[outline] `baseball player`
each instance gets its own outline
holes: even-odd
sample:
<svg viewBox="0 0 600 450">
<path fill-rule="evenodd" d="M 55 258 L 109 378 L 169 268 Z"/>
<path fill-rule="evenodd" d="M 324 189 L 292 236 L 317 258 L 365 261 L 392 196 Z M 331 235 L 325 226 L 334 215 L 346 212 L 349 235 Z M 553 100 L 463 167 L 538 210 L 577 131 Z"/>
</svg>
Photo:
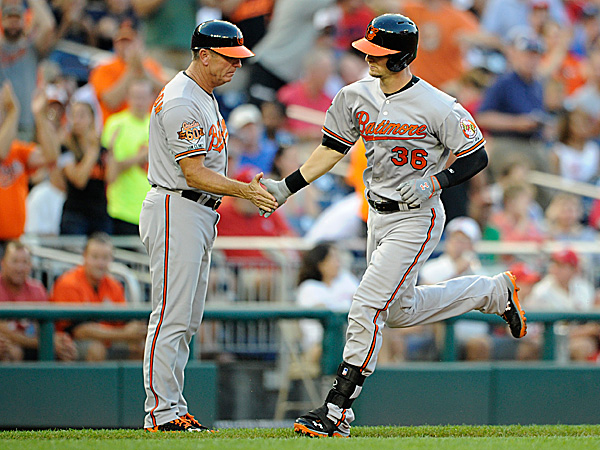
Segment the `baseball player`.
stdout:
<svg viewBox="0 0 600 450">
<path fill-rule="evenodd" d="M 300 169 L 281 181 L 263 179 L 263 183 L 281 205 L 288 197 L 327 172 L 343 157 L 360 137 L 364 140 L 368 164 L 363 176 L 369 205 L 367 248 L 367 269 L 355 294 L 349 314 L 345 349 L 335 380 L 322 406 L 298 418 L 294 425 L 295 431 L 304 435 L 349 437 L 354 414 L 351 405 L 360 393 L 365 379 L 374 371 L 381 346 L 383 327 L 407 327 L 439 321 L 474 310 L 501 315 L 508 323 L 513 337 L 520 338 L 526 334 L 526 320 L 519 303 L 515 278 L 509 271 L 495 276 L 464 276 L 436 285 L 416 286 L 418 272 L 440 240 L 446 215 L 439 195 L 442 189 L 465 181 L 488 165 L 482 134 L 471 116 L 456 100 L 411 74 L 409 65 L 417 55 L 418 29 L 410 19 L 398 14 L 385 14 L 372 20 L 364 37 L 351 45 L 365 54 L 370 76 L 340 89 L 326 114 L 322 142 Z M 445 165 L 451 151 L 457 156 L 456 161 L 446 170 Z"/>
<path fill-rule="evenodd" d="M 243 59 L 254 55 L 244 46 L 242 32 L 230 22 L 215 20 L 201 23 L 194 31 L 191 39 L 192 61 L 186 70 L 180 72 L 165 86 L 154 103 L 150 123 L 148 180 L 152 186 L 144 201 L 140 217 L 140 236 L 149 255 L 152 284 L 152 306 L 145 348 L 143 371 L 146 396 L 145 406 L 146 414 L 144 428 L 150 431 L 210 431 L 190 415 L 182 393 L 184 385 L 184 371 L 189 355 L 191 338 L 198 330 L 203 314 L 211 255 L 219 215 L 216 211 L 224 194 L 248 199 L 258 207 L 267 210 L 277 207 L 274 198 L 260 186 L 261 172 L 248 184 L 227 178 L 227 130 L 213 93 L 214 88 L 230 81 Z"/>
</svg>

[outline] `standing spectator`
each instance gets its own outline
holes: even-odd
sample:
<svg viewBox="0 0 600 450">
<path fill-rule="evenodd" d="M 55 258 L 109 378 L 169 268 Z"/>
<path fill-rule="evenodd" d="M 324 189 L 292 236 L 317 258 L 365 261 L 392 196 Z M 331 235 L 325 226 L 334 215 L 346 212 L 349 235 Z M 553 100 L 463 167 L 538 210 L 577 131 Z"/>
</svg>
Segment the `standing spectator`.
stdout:
<svg viewBox="0 0 600 450">
<path fill-rule="evenodd" d="M 63 208 L 60 229 L 61 234 L 88 235 L 95 231 L 103 231 L 108 233 L 112 232 L 112 224 L 107 212 L 106 183 L 106 170 L 108 154 L 108 150 L 101 145 L 100 138 L 95 126 L 93 107 L 89 103 L 73 102 L 70 109 L 70 121 L 71 129 L 62 148 L 64 152 L 59 161 L 66 179 L 67 191 L 66 199 Z"/>
<path fill-rule="evenodd" d="M 593 118 L 593 122 L 595 126 L 594 133 L 597 137 L 600 132 L 600 36 L 590 43 L 588 50 L 587 71 L 588 76 L 587 83 L 577 89 L 566 99 L 565 104 L 569 110 L 577 108 L 585 111 Z"/>
<path fill-rule="evenodd" d="M 325 84 L 334 71 L 334 63 L 333 54 L 329 51 L 320 49 L 314 51 L 305 59 L 303 77 L 282 87 L 277 93 L 277 99 L 289 109 L 293 106 L 298 106 L 324 112 L 328 109 L 331 104 L 332 99 L 325 91 Z M 320 126 L 294 119 L 288 117 L 287 129 L 300 140 L 319 139 L 322 135 Z"/>
<path fill-rule="evenodd" d="M 578 57 L 584 57 L 588 56 L 589 46 L 600 37 L 600 9 L 598 4 L 594 4 L 594 2 L 588 2 L 581 10 L 579 20 L 575 22 L 573 29 L 573 39 L 571 47 L 571 52 Z"/>
<path fill-rule="evenodd" d="M 135 79 L 129 89 L 127 109 L 111 116 L 107 121 L 103 131 L 102 140 L 103 146 L 110 149 L 112 153 L 107 170 L 107 210 L 112 219 L 112 233 L 118 235 L 138 235 L 139 216 L 141 211 L 142 203 L 150 187 L 147 178 L 147 161 L 148 149 L 150 108 L 154 100 L 151 82 L 146 79 Z"/>
<path fill-rule="evenodd" d="M 345 312 L 349 311 L 354 293 L 359 283 L 355 276 L 342 267 L 342 263 L 339 252 L 331 243 L 322 243 L 317 245 L 303 255 L 299 271 L 298 286 L 296 294 L 296 303 L 301 307 L 306 309 L 325 308 L 332 311 Z M 302 333 L 302 346 L 310 361 L 319 361 L 322 349 L 323 331 L 322 325 L 316 320 L 305 319 L 299 322 Z"/>
<path fill-rule="evenodd" d="M 36 124 L 39 145 L 32 142 L 26 142 L 15 140 L 19 110 L 19 104 L 10 82 L 6 81 L 0 91 L 0 107 L 3 120 L 0 131 L 0 251 L 3 241 L 19 238 L 23 234 L 26 218 L 26 202 L 29 176 L 36 170 L 54 163 L 58 155 L 58 140 L 53 127 L 47 117 L 47 100 L 42 90 L 38 91 L 33 98 L 33 102 L 31 106 Z"/>
<path fill-rule="evenodd" d="M 87 0 L 54 0 L 51 2 L 52 10 L 56 24 L 56 32 L 54 36 L 56 40 L 64 39 L 86 45 L 95 46 L 96 44 L 93 19 L 86 10 Z"/>
<path fill-rule="evenodd" d="M 256 54 L 250 78 L 249 94 L 254 103 L 260 103 L 264 101 L 273 101 L 276 97 L 276 92 L 287 83 L 297 80 L 303 72 L 303 62 L 313 49 L 318 33 L 313 24 L 313 16 L 320 9 L 333 4 L 335 0 L 278 0 L 275 5 L 272 18 L 266 34 L 253 50 Z"/>
<path fill-rule="evenodd" d="M 113 260 L 113 247 L 109 236 L 103 233 L 96 233 L 88 238 L 83 254 L 83 264 L 74 268 L 60 276 L 54 283 L 50 301 L 58 303 L 83 304 L 100 304 L 109 303 L 122 304 L 126 302 L 123 286 L 109 274 L 109 267 Z M 73 323 L 63 323 L 58 326 L 67 330 L 74 339 L 78 349 L 79 359 L 89 361 L 98 361 L 123 358 L 140 359 L 143 353 L 143 349 L 146 333 L 146 326 L 140 321 L 132 321 L 122 325 L 117 325 L 93 322 Z"/>
<path fill-rule="evenodd" d="M 110 51 L 114 49 L 114 43 L 113 38 L 121 26 L 126 25 L 137 29 L 138 23 L 137 17 L 131 5 L 130 0 L 104 0 L 102 9 L 98 14 L 94 14 L 95 46 L 101 49 Z"/>
<path fill-rule="evenodd" d="M 15 240 L 8 243 L 0 264 L 0 303 L 7 302 L 48 302 L 48 296 L 44 286 L 38 281 L 30 277 L 32 266 L 30 250 L 20 241 Z M 0 321 L 0 361 L 33 360 L 37 359 L 37 353 L 39 342 L 37 324 L 26 319 L 18 320 Z M 76 349 L 71 339 L 67 334 L 59 332 L 54 334 L 54 346 L 58 360 L 69 361 L 76 358 Z"/>
<path fill-rule="evenodd" d="M 130 0 L 135 12 L 142 22 L 142 30 L 145 42 L 151 55 L 167 67 L 177 70 L 182 70 L 188 65 L 190 54 L 189 46 L 190 40 L 188 31 L 196 26 L 196 13 L 199 6 L 197 0 Z"/>
<path fill-rule="evenodd" d="M 224 18 L 237 25 L 241 30 L 244 36 L 245 44 L 248 48 L 252 49 L 266 33 L 273 8 L 275 0 L 234 0 L 229 2 L 225 2 L 217 0 L 203 0 L 202 3 L 207 6 L 211 5 L 217 7 L 221 8 Z"/>
<path fill-rule="evenodd" d="M 540 76 L 544 79 L 552 79 L 559 82 L 563 86 L 565 95 L 571 95 L 577 89 L 585 84 L 586 80 L 586 66 L 584 60 L 569 51 L 569 45 L 572 41 L 572 32 L 570 28 L 564 28 L 552 21 L 548 21 L 542 25 L 542 35 L 547 51 L 543 57 L 539 67 Z"/>
<path fill-rule="evenodd" d="M 503 167 L 507 158 L 517 153 L 527 158 L 535 169 L 548 172 L 548 163 L 544 145 L 541 139 L 545 116 L 543 98 L 543 86 L 537 78 L 537 70 L 543 51 L 542 43 L 531 35 L 518 33 L 506 51 L 513 70 L 501 76 L 486 90 L 476 118 L 478 122 L 490 135 L 490 169 L 494 178 L 497 178 L 498 172 Z M 544 207 L 547 203 L 547 195 L 542 198 Z"/>
<path fill-rule="evenodd" d="M 568 19 L 565 8 L 561 0 L 488 0 L 483 12 L 481 19 L 481 24 L 484 30 L 498 37 L 500 40 L 505 41 L 509 39 L 511 31 L 514 27 L 523 28 L 530 27 L 530 14 L 533 9 L 537 7 L 547 7 L 551 18 L 562 26 L 568 26 Z"/>
<path fill-rule="evenodd" d="M 108 61 L 94 68 L 90 73 L 89 82 L 93 87 L 98 98 L 102 113 L 102 119 L 104 124 L 110 115 L 123 110 L 127 107 L 127 97 L 132 81 L 137 78 L 148 78 L 152 83 L 154 92 L 157 93 L 162 87 L 166 81 L 160 63 L 146 56 L 142 42 L 134 29 L 124 24 L 114 36 L 114 46 L 115 56 Z"/>
<path fill-rule="evenodd" d="M 3 77 L 11 81 L 21 107 L 19 119 L 19 138 L 25 141 L 30 141 L 34 140 L 35 122 L 31 106 L 37 83 L 37 69 L 39 60 L 51 51 L 51 47 L 55 41 L 52 35 L 55 24 L 53 16 L 46 0 L 29 0 L 28 3 L 32 11 L 31 25 L 26 30 L 24 17 L 25 9 L 21 0 L 3 0 L 2 5 L 2 30 L 3 38 L 0 44 L 0 71 Z"/>
<path fill-rule="evenodd" d="M 403 12 L 414 20 L 420 30 L 419 56 L 413 63 L 413 70 L 415 75 L 420 77 L 438 88 L 444 89 L 448 87 L 448 83 L 456 81 L 464 74 L 467 68 L 465 64 L 466 59 L 467 41 L 469 36 L 478 33 L 479 26 L 477 20 L 473 14 L 467 11 L 462 11 L 453 6 L 450 0 L 431 0 L 427 2 L 404 2 Z"/>
</svg>

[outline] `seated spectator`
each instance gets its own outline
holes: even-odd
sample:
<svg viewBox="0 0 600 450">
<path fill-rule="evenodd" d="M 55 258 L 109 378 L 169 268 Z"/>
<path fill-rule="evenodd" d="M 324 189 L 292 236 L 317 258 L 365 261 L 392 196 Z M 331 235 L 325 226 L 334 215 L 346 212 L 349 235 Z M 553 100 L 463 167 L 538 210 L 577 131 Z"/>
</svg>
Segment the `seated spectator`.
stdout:
<svg viewBox="0 0 600 450">
<path fill-rule="evenodd" d="M 269 252 L 256 249 L 227 249 L 222 251 L 226 258 L 228 267 L 236 273 L 237 289 L 237 300 L 256 301 L 277 300 L 273 297 L 279 293 L 275 288 L 281 280 L 279 271 L 280 263 Z M 266 237 L 295 236 L 294 232 L 290 227 L 281 213 L 276 211 L 266 220 L 259 215 L 259 210 L 253 205 L 245 200 L 234 197 L 226 197 L 219 209 L 220 220 L 217 225 L 218 235 L 223 236 Z M 234 174 L 233 178 L 246 183 L 251 181 L 257 172 L 256 168 L 244 167 Z M 292 259 L 296 257 L 295 253 L 285 254 L 287 263 Z"/>
<path fill-rule="evenodd" d="M 285 129 L 286 117 L 285 106 L 279 102 L 275 101 L 267 101 L 260 104 L 263 125 L 265 128 L 265 134 L 267 139 L 278 147 L 283 145 L 290 146 L 294 141 L 294 137 Z"/>
<path fill-rule="evenodd" d="M 594 133 L 593 118 L 584 109 L 565 110 L 558 119 L 558 141 L 554 145 L 550 154 L 550 160 L 552 172 L 570 180 L 589 183 L 595 181 L 598 176 L 600 168 L 600 146 L 594 139 Z"/>
<path fill-rule="evenodd" d="M 457 217 L 448 222 L 445 229 L 444 252 L 436 258 L 428 260 L 423 266 L 419 274 L 419 284 L 437 284 L 459 276 L 482 274 L 481 264 L 474 250 L 474 246 L 481 238 L 481 231 L 477 223 L 469 217 Z M 492 341 L 489 332 L 489 327 L 485 322 L 469 321 L 458 321 L 455 326 L 455 333 L 463 360 L 487 360 L 491 359 Z"/>
<path fill-rule="evenodd" d="M 294 107 L 306 108 L 325 113 L 331 104 L 332 99 L 325 91 L 326 82 L 334 72 L 334 58 L 332 52 L 318 48 L 305 59 L 303 77 L 298 80 L 287 84 L 277 91 L 277 100 L 286 106 L 288 116 Z M 287 126 L 288 130 L 300 140 L 321 139 L 322 135 L 322 125 L 318 125 L 288 117 Z M 316 119 L 320 123 L 320 119 L 317 115 Z"/>
<path fill-rule="evenodd" d="M 525 262 L 517 262 L 508 267 L 516 278 L 520 289 L 518 293 L 521 304 L 525 311 L 529 311 L 530 294 L 535 284 L 539 282 L 541 278 L 541 273 Z M 543 325 L 538 323 L 530 323 L 528 326 L 528 338 L 518 343 L 515 358 L 520 361 L 539 360 L 541 357 L 540 349 L 541 351 L 540 341 L 543 334 Z"/>
<path fill-rule="evenodd" d="M 296 296 L 296 302 L 299 306 L 307 309 L 324 308 L 332 311 L 343 312 L 349 312 L 353 296 L 359 284 L 358 279 L 347 270 L 343 268 L 339 253 L 335 246 L 329 243 L 320 243 L 305 253 L 302 259 L 299 271 L 298 286 Z M 304 319 L 299 322 L 302 333 L 302 347 L 310 361 L 319 361 L 322 352 L 323 328 L 319 321 Z"/>
<path fill-rule="evenodd" d="M 580 258 L 574 251 L 566 249 L 552 254 L 547 275 L 533 287 L 527 302 L 529 311 L 557 311 L 561 312 L 576 311 L 591 311 L 594 307 L 595 290 L 593 285 L 586 279 L 581 276 L 580 263 Z M 571 325 L 566 328 L 569 341 L 569 352 L 571 359 L 585 361 L 596 355 L 598 351 L 598 339 L 582 332 L 582 327 L 589 328 L 585 325 Z M 561 324 L 556 324 L 555 327 L 565 327 Z"/>
<path fill-rule="evenodd" d="M 598 238 L 598 234 L 596 230 L 582 223 L 584 210 L 580 197 L 566 193 L 559 193 L 554 196 L 550 204 L 546 210 L 546 220 L 548 235 L 549 238 L 559 241 L 584 241 L 595 242 Z"/>
<path fill-rule="evenodd" d="M 271 171 L 273 160 L 278 147 L 275 143 L 267 138 L 266 131 L 262 119 L 261 111 L 256 105 L 250 104 L 243 104 L 232 110 L 229 116 L 227 124 L 231 134 L 229 146 L 232 151 L 236 153 L 238 167 L 253 166 L 260 171 L 267 173 Z"/>
<path fill-rule="evenodd" d="M 26 141 L 34 141 L 35 131 L 35 123 L 34 116 L 31 106 L 37 83 L 37 69 L 39 60 L 49 53 L 55 42 L 53 34 L 55 23 L 51 10 L 45 0 L 29 0 L 28 4 L 31 10 L 31 22 L 27 27 L 25 19 L 25 10 L 22 0 L 3 0 L 2 5 L 1 33 L 3 38 L 0 43 L 0 63 L 1 81 L 10 80 L 19 103 L 21 107 L 18 120 L 19 139 Z"/>
<path fill-rule="evenodd" d="M 66 198 L 63 208 L 60 230 L 60 234 L 88 235 L 96 231 L 112 232 L 112 223 L 107 211 L 106 184 L 106 173 L 108 150 L 101 145 L 100 137 L 96 130 L 94 118 L 94 110 L 90 104 L 81 102 L 73 102 L 71 106 L 69 117 L 70 130 L 63 145 L 63 154 L 60 159 L 59 164 L 63 171 L 66 180 L 67 190 Z"/>
<path fill-rule="evenodd" d="M 26 218 L 26 200 L 29 188 L 28 183 L 30 175 L 36 170 L 42 167 L 47 167 L 54 163 L 58 155 L 58 139 L 50 122 L 47 117 L 47 101 L 42 91 L 38 91 L 32 104 L 32 109 L 36 123 L 39 145 L 31 142 L 16 141 L 19 105 L 10 82 L 6 81 L 0 91 L 0 113 L 2 120 L 0 127 L 0 203 L 3 212 L 0 216 L 0 254 L 4 242 L 18 238 L 23 234 Z"/>
<path fill-rule="evenodd" d="M 30 277 L 32 266 L 30 250 L 21 241 L 10 241 L 0 263 L 0 302 L 48 302 L 47 293 L 42 283 Z M 32 360 L 37 359 L 39 340 L 37 324 L 27 319 L 0 321 L 0 361 L 9 361 Z M 70 336 L 61 332 L 55 332 L 54 337 L 54 347 L 57 359 L 64 361 L 70 361 L 76 359 L 76 348 Z"/>
<path fill-rule="evenodd" d="M 533 218 L 530 213 L 533 197 L 532 186 L 525 184 L 517 184 L 506 188 L 503 195 L 503 209 L 493 214 L 490 220 L 491 225 L 500 231 L 500 239 L 504 241 L 531 241 L 540 242 L 544 240 L 545 236 L 542 223 Z"/>
<path fill-rule="evenodd" d="M 138 235 L 139 216 L 141 211 L 142 203 L 150 187 L 147 178 L 147 172 L 150 108 L 154 100 L 151 82 L 146 79 L 136 79 L 130 86 L 128 96 L 128 107 L 123 111 L 112 115 L 107 121 L 102 134 L 102 142 L 104 147 L 109 148 L 112 154 L 107 169 L 106 179 L 108 184 L 107 193 L 107 210 L 112 219 L 112 233 L 116 235 Z"/>
<path fill-rule="evenodd" d="M 166 79 L 159 63 L 146 56 L 142 43 L 135 30 L 125 23 L 114 36 L 114 47 L 115 55 L 112 59 L 93 68 L 89 77 L 89 83 L 93 87 L 98 98 L 102 113 L 102 119 L 104 124 L 110 115 L 123 110 L 127 107 L 127 97 L 132 81 L 137 78 L 148 78 L 151 82 L 155 94 L 166 84 Z"/>
<path fill-rule="evenodd" d="M 83 264 L 72 269 L 60 276 L 55 282 L 52 289 L 51 301 L 56 303 L 85 304 L 98 304 L 109 303 L 122 304 L 126 303 L 123 286 L 109 274 L 109 267 L 113 260 L 113 247 L 109 236 L 103 233 L 96 233 L 88 238 L 83 254 Z M 92 322 L 76 323 L 62 323 L 56 325 L 69 333 L 73 338 L 78 349 L 79 360 L 92 361 L 100 361 L 108 359 L 142 359 L 147 326 L 141 321 L 131 321 L 123 325 Z"/>
<path fill-rule="evenodd" d="M 322 211 L 319 205 L 319 198 L 321 194 L 315 185 L 310 185 L 295 194 L 298 196 L 291 196 L 279 210 L 283 215 L 290 226 L 294 229 L 295 233 L 301 236 L 306 234 Z M 274 157 L 270 175 L 268 177 L 276 180 L 280 180 L 291 174 L 301 166 L 298 157 L 298 153 L 302 148 L 298 145 L 293 145 L 283 145 L 279 147 Z"/>
</svg>

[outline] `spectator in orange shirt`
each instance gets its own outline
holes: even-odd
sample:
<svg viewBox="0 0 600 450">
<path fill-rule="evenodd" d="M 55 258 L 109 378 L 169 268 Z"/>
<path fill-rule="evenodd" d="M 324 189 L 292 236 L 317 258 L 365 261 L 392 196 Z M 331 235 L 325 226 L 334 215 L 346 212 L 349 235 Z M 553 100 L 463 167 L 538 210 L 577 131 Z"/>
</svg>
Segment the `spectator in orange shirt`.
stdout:
<svg viewBox="0 0 600 450">
<path fill-rule="evenodd" d="M 414 20 L 419 29 L 420 40 L 418 52 L 419 56 L 411 65 L 411 69 L 414 74 L 435 86 L 441 89 L 447 88 L 450 82 L 458 80 L 467 68 L 464 63 L 467 44 L 479 31 L 479 25 L 475 16 L 467 11 L 462 11 L 453 6 L 449 0 L 432 0 L 425 2 L 403 2 L 402 13 Z"/>
<path fill-rule="evenodd" d="M 48 297 L 45 287 L 38 281 L 30 277 L 32 266 L 30 249 L 19 241 L 10 241 L 7 245 L 5 253 L 0 263 L 0 302 L 48 302 Z M 32 360 L 37 359 L 37 353 L 39 342 L 37 324 L 27 319 L 15 320 L 0 321 L 0 361 L 9 361 Z M 54 344 L 57 360 L 70 361 L 76 358 L 76 349 L 71 337 L 64 333 L 54 333 Z"/>
<path fill-rule="evenodd" d="M 167 81 L 163 73 L 161 65 L 153 59 L 146 57 L 142 42 L 139 38 L 136 31 L 125 23 L 114 36 L 114 47 L 115 55 L 111 60 L 96 67 L 90 73 L 89 81 L 96 93 L 102 112 L 104 124 L 110 115 L 123 110 L 127 107 L 127 96 L 132 80 L 139 78 L 147 78 L 151 81 L 156 94 L 161 89 Z"/>
<path fill-rule="evenodd" d="M 109 267 L 113 260 L 113 246 L 109 236 L 104 233 L 94 233 L 88 239 L 83 254 L 84 259 L 83 264 L 65 273 L 56 280 L 53 287 L 51 298 L 52 302 L 87 304 L 116 303 L 122 304 L 126 303 L 123 286 L 108 273 Z M 123 358 L 139 359 L 142 355 L 146 333 L 146 326 L 140 321 L 132 321 L 124 325 L 91 322 L 62 324 L 57 324 L 58 328 L 63 328 L 72 335 L 78 348 L 79 358 L 88 361 L 98 361 Z"/>
<path fill-rule="evenodd" d="M 53 127 L 46 114 L 48 102 L 42 89 L 35 94 L 31 107 L 33 111 L 37 130 L 37 140 L 41 145 L 16 140 L 18 121 L 20 106 L 13 90 L 10 82 L 6 81 L 0 91 L 0 114 L 2 122 L 0 128 L 0 252 L 7 241 L 19 238 L 24 232 L 29 176 L 36 170 L 54 163 L 58 155 L 59 142 Z"/>
</svg>

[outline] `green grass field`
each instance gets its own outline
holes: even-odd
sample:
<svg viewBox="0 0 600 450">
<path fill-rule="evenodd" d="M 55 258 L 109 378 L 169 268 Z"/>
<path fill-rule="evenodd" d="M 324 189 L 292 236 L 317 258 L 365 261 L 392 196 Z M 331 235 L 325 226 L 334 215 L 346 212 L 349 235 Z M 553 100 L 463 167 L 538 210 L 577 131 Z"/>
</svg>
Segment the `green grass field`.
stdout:
<svg viewBox="0 0 600 450">
<path fill-rule="evenodd" d="M 389 449 L 442 450 L 515 450 L 534 449 L 579 450 L 600 449 L 600 425 L 514 426 L 433 426 L 411 427 L 353 427 L 351 439 L 312 439 L 295 435 L 291 429 L 224 429 L 215 434 L 175 433 L 149 433 L 142 430 L 54 430 L 32 431 L 0 431 L 0 449 L 5 450 L 53 449 L 68 450 L 119 450 L 123 449 L 142 450 L 165 449 L 172 450 L 203 449 L 251 450 L 326 449 L 338 449 L 385 450 Z"/>
</svg>

